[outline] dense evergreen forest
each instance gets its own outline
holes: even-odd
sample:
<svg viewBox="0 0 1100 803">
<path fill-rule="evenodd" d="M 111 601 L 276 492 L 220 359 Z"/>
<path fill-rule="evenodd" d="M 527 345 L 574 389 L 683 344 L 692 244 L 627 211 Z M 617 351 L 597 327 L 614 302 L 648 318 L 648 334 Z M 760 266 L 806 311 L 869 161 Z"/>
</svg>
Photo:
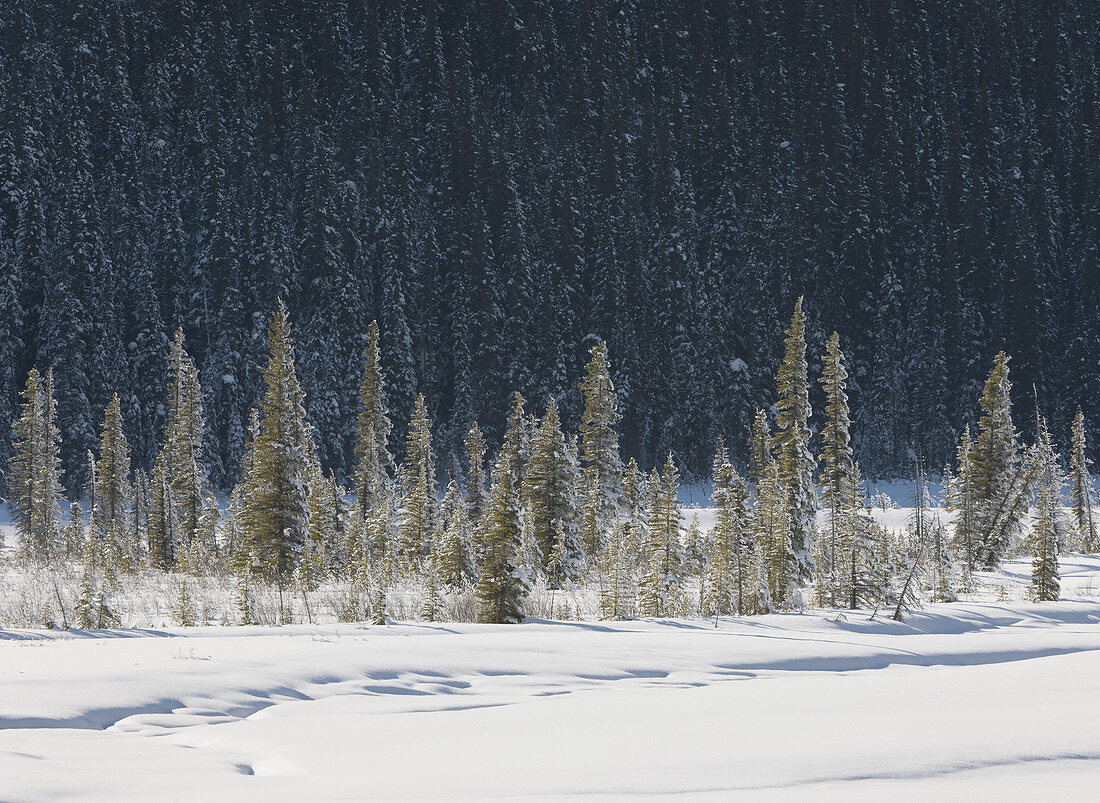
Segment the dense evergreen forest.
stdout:
<svg viewBox="0 0 1100 803">
<path fill-rule="evenodd" d="M 513 390 L 541 406 L 555 396 L 564 428 L 575 430 L 583 408 L 577 383 L 593 344 L 606 340 L 619 405 L 623 455 L 651 467 L 672 450 L 687 476 L 707 476 L 716 435 L 727 433 L 734 463 L 745 466 L 753 410 L 773 402 L 786 322 L 796 297 L 805 294 L 807 355 L 816 375 L 834 327 L 846 344 L 855 451 L 866 475 L 904 475 L 914 446 L 934 468 L 953 456 L 965 421 L 976 422 L 982 381 L 997 350 L 1011 352 L 1014 384 L 1035 392 L 1057 440 L 1065 443 L 1078 406 L 1093 426 L 1100 422 L 1100 253 L 1098 246 L 1097 9 L 1095 2 L 810 0 L 709 2 L 499 0 L 485 3 L 132 0 L 6 0 L 0 10 L 0 432 L 9 432 L 28 371 L 52 369 L 65 484 L 74 495 L 86 487 L 87 459 L 114 391 L 136 467 L 150 469 L 165 427 L 166 366 L 175 327 L 182 327 L 200 376 L 206 412 L 205 459 L 214 486 L 227 490 L 238 476 L 251 410 L 261 393 L 267 315 L 281 296 L 293 314 L 301 385 L 323 465 L 343 480 L 353 468 L 358 392 L 370 320 L 377 318 L 396 448 L 423 392 L 440 468 L 452 465 L 474 420 L 499 445 Z M 811 400 L 821 429 L 822 390 Z"/>
</svg>

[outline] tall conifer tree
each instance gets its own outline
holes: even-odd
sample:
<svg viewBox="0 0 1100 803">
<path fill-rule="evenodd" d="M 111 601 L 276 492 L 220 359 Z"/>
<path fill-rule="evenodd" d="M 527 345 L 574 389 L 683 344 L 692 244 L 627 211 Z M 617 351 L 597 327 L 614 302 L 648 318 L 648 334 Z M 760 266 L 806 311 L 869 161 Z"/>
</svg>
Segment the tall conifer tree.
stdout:
<svg viewBox="0 0 1100 803">
<path fill-rule="evenodd" d="M 112 398 L 105 412 L 98 455 L 95 464 L 91 516 L 91 535 L 104 560 L 115 567 L 131 570 L 135 567 L 133 551 L 127 548 L 132 529 L 133 493 L 129 447 L 123 428 L 120 401 L 117 392 Z"/>
<path fill-rule="evenodd" d="M 1062 513 L 1062 475 L 1057 463 L 1057 457 L 1044 422 L 1039 422 L 1039 438 L 1033 449 L 1034 469 L 1037 487 L 1035 508 L 1032 517 L 1032 530 L 1028 538 L 1030 551 L 1033 557 L 1031 579 L 1029 591 L 1031 598 L 1041 602 L 1058 600 L 1060 591 L 1059 568 L 1058 564 L 1060 520 Z"/>
<path fill-rule="evenodd" d="M 769 466 L 759 487 L 752 517 L 752 527 L 755 548 L 760 556 L 762 570 L 765 575 L 769 602 L 779 608 L 785 608 L 791 605 L 797 581 L 792 572 L 795 565 L 793 552 L 791 518 L 786 488 L 780 479 L 778 463 L 774 463 Z"/>
<path fill-rule="evenodd" d="M 584 405 L 580 426 L 580 454 L 583 466 L 595 473 L 594 481 L 599 490 L 599 533 L 606 531 L 619 511 L 622 493 L 621 486 L 622 470 L 616 426 L 621 417 L 615 391 L 610 376 L 610 369 L 606 342 L 602 341 L 590 348 L 590 359 L 585 369 L 585 375 L 580 384 Z"/>
<path fill-rule="evenodd" d="M 251 461 L 241 481 L 241 504 L 238 517 L 243 538 L 252 554 L 253 565 L 258 575 L 284 588 L 290 581 L 303 555 L 309 524 L 311 429 L 305 418 L 304 397 L 296 376 L 287 310 L 281 298 L 269 321 L 267 338 L 270 355 L 262 374 L 266 389 L 260 405 L 259 429 L 252 446 Z"/>
<path fill-rule="evenodd" d="M 406 452 L 401 471 L 401 497 L 399 505 L 399 541 L 396 555 L 402 571 L 409 572 L 415 569 L 418 561 L 429 553 L 437 503 L 435 492 L 435 470 L 431 439 L 431 424 L 423 394 L 419 394 L 415 403 L 413 417 L 406 440 Z"/>
<path fill-rule="evenodd" d="M 213 533 L 204 532 L 215 505 L 209 489 L 203 456 L 205 424 L 199 375 L 194 362 L 186 351 L 183 329 L 177 327 L 170 350 L 168 368 L 168 408 L 163 441 L 154 464 L 151 487 L 152 498 L 149 533 L 150 543 L 157 545 L 152 559 L 164 568 L 171 568 L 196 538 L 207 538 L 212 542 Z"/>
<path fill-rule="evenodd" d="M 372 321 L 368 330 L 368 339 L 365 351 L 363 373 L 359 391 L 359 409 L 354 450 L 355 464 L 353 479 L 362 515 L 380 503 L 390 491 L 390 486 L 396 466 L 388 447 L 389 436 L 392 428 L 385 401 L 385 376 L 381 367 L 381 356 L 379 346 L 379 329 L 376 321 Z"/>
<path fill-rule="evenodd" d="M 551 397 L 533 443 L 520 496 L 527 507 L 527 522 L 539 552 L 542 570 L 554 585 L 566 580 L 579 578 L 582 570 L 583 554 L 578 538 L 579 510 L 577 499 L 580 478 L 575 459 L 561 431 L 556 402 Z"/>
<path fill-rule="evenodd" d="M 13 424 L 13 453 L 9 461 L 7 500 L 20 541 L 20 555 L 45 565 L 59 556 L 61 530 L 61 501 L 63 494 L 60 482 L 61 471 L 59 454 L 60 436 L 54 417 L 51 374 L 44 380 L 36 369 L 31 368 L 21 395 L 23 400 L 20 415 Z"/>
<path fill-rule="evenodd" d="M 1089 469 L 1091 464 L 1086 455 L 1086 438 L 1083 412 L 1079 408 L 1073 420 L 1070 459 L 1070 495 L 1071 511 L 1077 539 L 1077 548 L 1086 553 L 1095 553 L 1100 546 L 1097 540 L 1097 529 L 1095 509 L 1095 494 Z"/>
<path fill-rule="evenodd" d="M 642 616 L 663 617 L 677 615 L 680 611 L 682 603 L 681 595 L 684 576 L 684 558 L 681 540 L 681 512 L 677 496 L 679 488 L 679 474 L 670 452 L 652 497 L 653 501 L 648 512 L 648 541 L 647 550 L 648 564 L 640 585 L 640 604 Z"/>
<path fill-rule="evenodd" d="M 1029 462 L 1021 459 L 1016 429 L 1012 422 L 1008 357 L 1004 351 L 997 353 L 979 403 L 984 413 L 979 422 L 980 432 L 973 446 L 974 462 L 973 484 L 976 502 L 977 563 L 988 570 L 997 568 L 1001 561 L 1020 538 L 1027 509 L 1028 476 Z"/>
<path fill-rule="evenodd" d="M 778 400 L 775 438 L 779 476 L 787 494 L 793 564 L 790 568 L 790 578 L 797 583 L 807 583 L 812 576 L 816 501 L 813 484 L 814 459 L 809 447 L 810 433 L 809 423 L 810 413 L 808 369 L 806 360 L 805 319 L 801 296 L 797 301 L 785 341 L 785 354 L 776 378 Z"/>
<path fill-rule="evenodd" d="M 518 501 L 512 487 L 512 475 L 506 466 L 506 458 L 503 454 L 494 472 L 494 479 L 489 502 L 480 526 L 481 534 L 480 538 L 484 551 L 476 592 L 479 605 L 479 621 L 499 624 L 523 622 L 524 617 L 523 605 L 528 589 L 527 579 L 517 565 L 521 531 Z"/>
</svg>

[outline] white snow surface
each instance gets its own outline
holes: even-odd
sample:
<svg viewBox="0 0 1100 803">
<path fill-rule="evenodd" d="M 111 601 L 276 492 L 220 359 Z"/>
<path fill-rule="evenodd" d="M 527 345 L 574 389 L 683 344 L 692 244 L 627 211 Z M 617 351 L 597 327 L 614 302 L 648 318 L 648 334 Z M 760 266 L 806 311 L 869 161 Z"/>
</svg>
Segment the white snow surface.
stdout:
<svg viewBox="0 0 1100 803">
<path fill-rule="evenodd" d="M 739 619 L 606 622 L 530 622 L 517 626 L 418 623 L 373 627 L 346 625 L 95 632 L 0 631 L 0 800 L 140 800 L 561 799 L 575 797 L 610 799 L 950 800 L 1087 799 L 1100 781 L 1100 601 L 1082 599 L 1043 604 L 970 602 L 928 606 L 901 623 L 863 612 L 818 611 Z M 1100 558 L 1073 556 L 1062 565 L 1067 580 L 1089 588 L 1100 575 Z M 1007 582 L 1026 582 L 1026 566 L 1008 567 Z"/>
</svg>

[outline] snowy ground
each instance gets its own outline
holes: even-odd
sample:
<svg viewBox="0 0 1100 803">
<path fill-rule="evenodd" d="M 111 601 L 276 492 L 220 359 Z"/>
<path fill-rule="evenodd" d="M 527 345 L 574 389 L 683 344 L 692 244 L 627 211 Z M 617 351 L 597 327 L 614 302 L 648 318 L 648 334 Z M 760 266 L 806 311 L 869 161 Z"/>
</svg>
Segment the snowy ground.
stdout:
<svg viewBox="0 0 1100 803">
<path fill-rule="evenodd" d="M 519 626 L 409 624 L 370 628 L 347 625 L 132 631 L 99 634 L 0 632 L 0 799 L 247 800 L 602 797 L 683 796 L 716 800 L 751 792 L 751 799 L 815 800 L 1088 798 L 1100 780 L 1100 601 L 1083 599 L 1044 604 L 974 602 L 929 606 L 902 624 L 860 613 L 815 612 L 742 619 L 583 623 L 532 622 Z M 1073 557 L 1062 566 L 1070 593 L 1100 585 L 1100 558 Z M 1010 564 L 1003 582 L 1026 583 L 1026 565 Z"/>
<path fill-rule="evenodd" d="M 1007 562 L 1000 573 L 976 575 L 977 590 L 967 602 L 927 606 L 901 624 L 864 612 L 819 611 L 720 621 L 692 619 L 621 623 L 532 621 L 520 626 L 409 623 L 380 627 L 330 624 L 280 627 L 145 628 L 95 633 L 0 630 L 0 801 L 56 799 L 139 800 L 520 799 L 668 797 L 723 800 L 947 800 L 1088 799 L 1100 783 L 1100 556 L 1062 557 L 1062 602 L 1022 603 L 1031 568 L 1027 557 Z M 148 608 L 144 591 L 128 603 L 130 622 L 163 620 L 167 615 Z M 872 513 L 885 527 L 904 528 L 912 511 L 889 507 Z M 685 524 L 697 513 L 704 529 L 713 523 L 712 509 L 685 510 Z M 13 600 L 11 588 L 0 590 L 0 605 Z M 171 589 L 164 587 L 159 605 L 169 606 Z"/>
</svg>

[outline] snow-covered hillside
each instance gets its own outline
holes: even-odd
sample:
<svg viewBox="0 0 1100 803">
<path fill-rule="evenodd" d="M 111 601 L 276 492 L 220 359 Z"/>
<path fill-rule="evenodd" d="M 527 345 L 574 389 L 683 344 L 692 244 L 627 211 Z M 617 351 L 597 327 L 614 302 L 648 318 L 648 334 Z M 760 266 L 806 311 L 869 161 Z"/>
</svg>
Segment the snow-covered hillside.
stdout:
<svg viewBox="0 0 1100 803">
<path fill-rule="evenodd" d="M 218 800 L 222 799 L 511 798 L 682 796 L 720 800 L 751 791 L 753 799 L 1007 799 L 1087 796 L 1100 778 L 1100 602 L 1082 600 L 1043 604 L 976 602 L 929 606 L 901 624 L 863 612 L 817 612 L 738 619 L 581 623 L 530 622 L 520 626 L 421 624 L 363 627 L 349 625 L 132 631 L 93 634 L 0 632 L 0 797 L 6 800 L 60 798 Z M 1063 575 L 1082 587 L 1100 579 L 1100 559 L 1078 557 L 1063 564 Z M 1012 584 L 1016 567 L 1010 566 L 1002 581 Z"/>
</svg>

